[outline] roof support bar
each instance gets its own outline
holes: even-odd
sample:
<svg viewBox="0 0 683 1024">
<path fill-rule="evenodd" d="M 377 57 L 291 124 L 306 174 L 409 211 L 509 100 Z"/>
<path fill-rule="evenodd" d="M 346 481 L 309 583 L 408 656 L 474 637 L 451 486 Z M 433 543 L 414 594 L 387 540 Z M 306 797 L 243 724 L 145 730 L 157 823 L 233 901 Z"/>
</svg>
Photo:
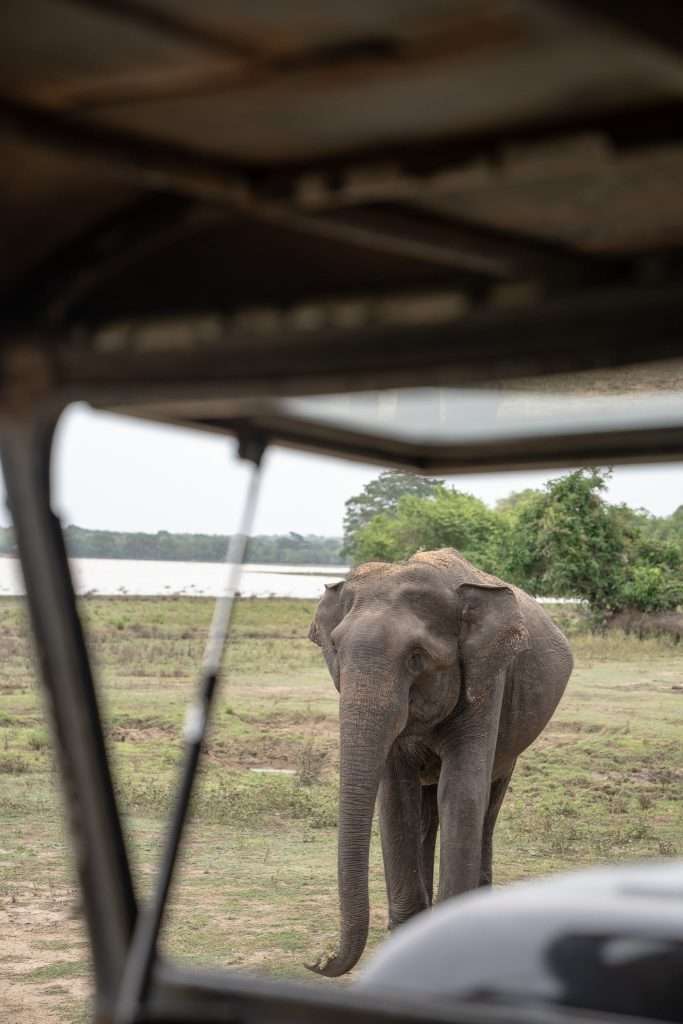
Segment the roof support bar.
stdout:
<svg viewBox="0 0 683 1024">
<path fill-rule="evenodd" d="M 191 797 L 201 754 L 203 750 L 223 664 L 243 564 L 257 506 L 260 477 L 260 465 L 266 444 L 257 436 L 243 436 L 240 445 L 240 456 L 252 463 L 250 482 L 245 502 L 239 531 L 230 537 L 226 558 L 228 577 L 226 590 L 216 601 L 201 668 L 197 695 L 187 710 L 184 731 L 184 758 L 157 877 L 149 904 L 140 913 L 132 939 L 123 977 L 114 1020 L 116 1024 L 134 1024 L 142 1011 L 157 958 L 157 943 L 174 875 L 176 863 L 189 811 Z"/>
<path fill-rule="evenodd" d="M 55 736 L 88 929 L 93 953 L 98 1005 L 97 1019 L 108 1019 L 123 969 L 127 947 L 136 917 L 136 901 L 109 768 L 91 670 L 75 599 L 60 522 L 51 509 L 50 466 L 53 433 L 58 415 L 47 418 L 26 418 L 4 423 L 0 432 L 2 466 L 23 572 L 42 682 L 46 694 L 48 715 Z"/>
<path fill-rule="evenodd" d="M 215 203 L 267 223 L 330 242 L 347 243 L 363 250 L 408 258 L 438 267 L 449 267 L 470 280 L 516 278 L 532 269 L 542 277 L 581 277 L 595 265 L 594 259 L 516 232 L 498 232 L 484 225 L 468 224 L 461 215 L 454 224 L 430 211 L 414 211 L 411 216 L 396 209 L 342 210 L 323 215 L 321 210 L 311 213 L 287 200 L 275 200 L 259 192 L 258 182 L 261 172 L 179 146 L 138 137 L 103 126 L 70 119 L 48 111 L 0 98 L 0 128 L 39 144 L 82 158 L 102 160 L 108 174 L 116 173 L 125 180 L 153 190 L 163 190 L 188 198 Z M 598 272 L 604 274 L 606 267 L 598 266 Z"/>
<path fill-rule="evenodd" d="M 440 267 L 445 266 L 471 274 L 474 261 L 476 273 L 488 276 L 503 276 L 489 259 L 470 253 L 457 253 L 450 238 L 449 244 L 429 238 L 416 239 L 390 231 L 323 218 L 304 212 L 288 203 L 261 197 L 254 191 L 247 170 L 182 147 L 151 141 L 99 126 L 73 121 L 50 112 L 0 98 L 0 131 L 7 130 L 33 143 L 82 158 L 93 159 L 102 163 L 107 174 L 115 173 L 124 180 L 151 190 L 217 204 L 266 222 L 329 241 L 349 244 L 365 250 L 414 259 Z"/>
</svg>

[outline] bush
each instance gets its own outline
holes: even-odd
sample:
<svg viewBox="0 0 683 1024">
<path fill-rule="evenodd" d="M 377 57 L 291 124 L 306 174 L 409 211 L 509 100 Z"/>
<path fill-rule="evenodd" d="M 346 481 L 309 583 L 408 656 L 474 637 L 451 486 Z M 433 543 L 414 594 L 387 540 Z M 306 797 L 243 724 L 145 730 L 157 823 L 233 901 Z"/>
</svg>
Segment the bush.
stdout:
<svg viewBox="0 0 683 1024">
<path fill-rule="evenodd" d="M 45 732 L 34 730 L 28 734 L 27 741 L 29 748 L 35 751 L 40 751 L 48 749 L 50 745 L 48 736 Z"/>
<path fill-rule="evenodd" d="M 683 579 L 675 578 L 662 567 L 644 564 L 636 564 L 629 567 L 628 572 L 620 593 L 622 607 L 645 612 L 660 612 L 675 609 L 679 604 L 683 604 Z"/>
</svg>

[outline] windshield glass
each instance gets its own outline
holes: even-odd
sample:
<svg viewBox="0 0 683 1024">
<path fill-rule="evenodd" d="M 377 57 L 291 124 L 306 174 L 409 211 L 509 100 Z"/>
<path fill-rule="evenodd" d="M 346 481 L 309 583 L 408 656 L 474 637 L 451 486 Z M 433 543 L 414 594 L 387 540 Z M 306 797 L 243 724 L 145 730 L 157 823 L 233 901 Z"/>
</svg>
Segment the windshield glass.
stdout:
<svg viewBox="0 0 683 1024">
<path fill-rule="evenodd" d="M 480 388 L 418 388 L 284 400 L 281 407 L 288 415 L 407 441 L 441 444 L 456 441 L 487 441 L 528 436 L 571 434 L 683 424 L 683 363 L 677 361 L 667 365 L 635 370 L 521 381 Z"/>
</svg>

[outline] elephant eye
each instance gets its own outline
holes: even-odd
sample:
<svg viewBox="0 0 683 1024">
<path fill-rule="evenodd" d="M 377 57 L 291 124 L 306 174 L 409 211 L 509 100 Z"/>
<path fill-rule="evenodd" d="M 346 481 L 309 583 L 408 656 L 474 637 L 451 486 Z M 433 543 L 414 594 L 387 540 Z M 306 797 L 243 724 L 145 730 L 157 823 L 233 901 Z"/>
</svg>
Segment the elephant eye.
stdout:
<svg viewBox="0 0 683 1024">
<path fill-rule="evenodd" d="M 425 653 L 420 649 L 414 649 L 408 656 L 406 663 L 409 671 L 415 674 L 422 672 L 426 668 L 427 660 Z"/>
</svg>

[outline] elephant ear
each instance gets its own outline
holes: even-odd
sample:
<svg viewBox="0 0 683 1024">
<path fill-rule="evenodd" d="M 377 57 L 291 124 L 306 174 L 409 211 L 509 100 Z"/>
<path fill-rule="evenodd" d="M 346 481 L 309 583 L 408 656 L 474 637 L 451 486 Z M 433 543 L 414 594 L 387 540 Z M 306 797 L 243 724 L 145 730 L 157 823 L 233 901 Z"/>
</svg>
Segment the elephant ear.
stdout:
<svg viewBox="0 0 683 1024">
<path fill-rule="evenodd" d="M 516 595 L 510 587 L 503 585 L 485 585 L 465 583 L 459 586 L 457 592 L 459 619 L 459 637 L 466 695 L 468 702 L 475 702 L 481 698 L 500 673 L 505 670 L 515 656 L 529 647 L 529 638 Z"/>
<path fill-rule="evenodd" d="M 334 584 L 326 584 L 324 593 L 320 600 L 313 620 L 309 629 L 308 638 L 319 647 L 324 647 L 325 640 L 340 621 L 342 616 L 339 598 L 344 581 L 342 580 Z"/>
</svg>

